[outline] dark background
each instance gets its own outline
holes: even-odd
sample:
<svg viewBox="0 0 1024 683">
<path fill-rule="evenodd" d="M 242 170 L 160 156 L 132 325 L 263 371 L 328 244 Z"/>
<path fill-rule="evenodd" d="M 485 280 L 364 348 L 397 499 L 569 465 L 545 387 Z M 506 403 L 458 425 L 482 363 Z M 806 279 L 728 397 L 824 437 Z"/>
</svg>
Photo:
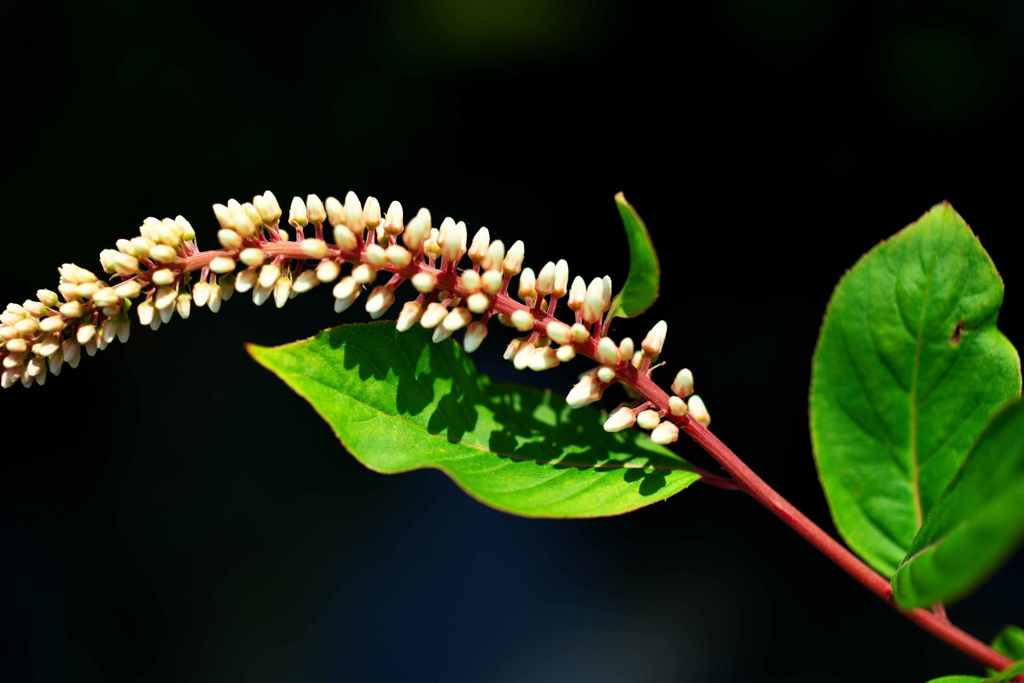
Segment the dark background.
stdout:
<svg viewBox="0 0 1024 683">
<path fill-rule="evenodd" d="M 284 203 L 293 194 L 369 193 L 488 226 L 507 242 L 522 236 L 531 265 L 563 256 L 589 276 L 608 271 L 620 283 L 628 265 L 612 194 L 623 189 L 648 221 L 665 269 L 661 299 L 649 318 L 620 328 L 638 336 L 658 316 L 671 321 L 666 359 L 693 367 L 720 436 L 793 502 L 831 529 L 810 453 L 806 407 L 811 352 L 830 289 L 860 254 L 943 199 L 952 200 L 992 253 L 1008 284 L 1002 327 L 1017 344 L 1024 330 L 1024 272 L 1015 245 L 1019 224 L 1024 4 L 728 1 L 669 14 L 653 5 L 532 0 L 514 3 L 419 0 L 359 5 L 276 4 L 16 3 L 0 10 L 3 236 L 0 299 L 19 301 L 57 280 L 55 266 L 69 259 L 94 268 L 99 250 L 134 232 L 143 217 L 184 214 L 196 225 L 201 244 L 215 245 L 209 204 L 271 188 Z M 242 342 L 281 343 L 336 323 L 328 293 L 319 290 L 279 311 L 233 299 L 216 318 L 203 310 L 154 334 L 146 330 L 30 392 L 17 387 L 0 395 L 0 679 L 42 681 L 921 681 L 938 674 L 976 671 L 974 664 L 892 613 L 749 499 L 702 486 L 630 516 L 595 521 L 531 521 L 476 505 L 436 471 L 386 478 L 367 472 L 346 455 L 310 408 L 244 354 Z M 951 613 L 956 622 L 986 638 L 1022 617 L 1020 557 Z M 488 373 L 511 377 L 491 341 L 477 362 Z"/>
</svg>

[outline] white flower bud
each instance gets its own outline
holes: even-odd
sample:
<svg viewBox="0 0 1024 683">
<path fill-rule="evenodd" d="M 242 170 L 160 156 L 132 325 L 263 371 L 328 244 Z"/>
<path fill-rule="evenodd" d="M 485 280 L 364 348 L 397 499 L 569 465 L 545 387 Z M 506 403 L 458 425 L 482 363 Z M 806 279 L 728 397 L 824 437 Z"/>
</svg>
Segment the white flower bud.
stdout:
<svg viewBox="0 0 1024 683">
<path fill-rule="evenodd" d="M 566 259 L 561 259 L 556 263 L 555 270 L 554 282 L 551 294 L 560 298 L 567 294 L 569 283 L 569 267 Z"/>
<path fill-rule="evenodd" d="M 603 299 L 604 293 L 604 286 L 603 281 L 599 278 L 594 278 L 591 282 L 587 289 L 582 308 L 582 314 L 583 320 L 589 324 L 595 323 L 601 319 L 604 311 Z"/>
<path fill-rule="evenodd" d="M 557 320 L 553 320 L 548 323 L 545 329 L 546 335 L 557 344 L 562 345 L 570 344 L 572 340 L 572 332 L 569 326 Z"/>
<path fill-rule="evenodd" d="M 470 295 L 466 300 L 467 307 L 472 313 L 479 314 L 485 313 L 489 308 L 491 304 L 490 298 L 485 294 L 481 292 L 477 292 Z"/>
<path fill-rule="evenodd" d="M 430 273 L 421 271 L 415 274 L 411 279 L 411 283 L 416 290 L 421 293 L 428 293 L 432 292 L 436 285 L 436 277 Z"/>
<path fill-rule="evenodd" d="M 393 305 L 395 298 L 394 291 L 390 288 L 386 286 L 378 286 L 372 291 L 367 300 L 365 308 L 370 315 L 372 319 L 378 319 Z"/>
<path fill-rule="evenodd" d="M 193 301 L 197 307 L 204 307 L 208 302 L 210 294 L 210 285 L 206 282 L 199 282 L 194 286 L 192 291 Z"/>
<path fill-rule="evenodd" d="M 706 427 L 709 426 L 711 420 L 710 415 L 703 401 L 698 395 L 694 394 L 689 397 L 687 404 L 689 414 L 691 418 Z"/>
<path fill-rule="evenodd" d="M 423 312 L 423 305 L 417 301 L 409 301 L 404 304 L 400 312 L 396 326 L 397 331 L 404 332 L 412 328 L 419 320 Z"/>
<path fill-rule="evenodd" d="M 657 427 L 661 420 L 658 411 L 648 409 L 639 413 L 636 418 L 636 423 L 639 428 L 646 430 L 652 430 Z"/>
<path fill-rule="evenodd" d="M 150 301 L 146 300 L 139 304 L 137 311 L 140 324 L 146 326 L 150 325 L 153 319 L 155 311 L 154 307 Z"/>
<path fill-rule="evenodd" d="M 431 217 L 429 211 L 422 207 L 409 222 L 403 234 L 403 241 L 408 249 L 413 252 L 418 252 L 423 244 L 431 233 Z"/>
<path fill-rule="evenodd" d="M 500 270 L 506 255 L 504 245 L 501 240 L 496 240 L 490 242 L 485 255 L 481 261 L 481 265 L 484 270 Z"/>
<path fill-rule="evenodd" d="M 536 288 L 538 293 L 543 296 L 551 294 L 554 288 L 555 275 L 556 267 L 554 263 L 549 261 L 542 268 L 537 277 Z"/>
<path fill-rule="evenodd" d="M 556 367 L 560 362 L 555 348 L 548 346 L 547 347 L 537 348 L 531 356 L 529 366 L 531 370 L 538 372 L 550 369 Z"/>
<path fill-rule="evenodd" d="M 663 320 L 655 324 L 642 342 L 642 347 L 645 353 L 652 357 L 656 357 L 661 353 L 667 333 L 667 323 Z"/>
<path fill-rule="evenodd" d="M 678 372 L 671 385 L 672 392 L 678 396 L 685 398 L 693 394 L 694 388 L 694 378 L 692 372 L 688 369 L 684 368 Z"/>
<path fill-rule="evenodd" d="M 688 408 L 686 402 L 678 396 L 670 396 L 668 404 L 670 413 L 674 416 L 685 416 L 688 412 Z"/>
<path fill-rule="evenodd" d="M 225 250 L 232 251 L 239 249 L 242 245 L 243 241 L 241 235 L 233 230 L 227 229 L 220 229 L 217 234 L 219 243 Z M 156 245 L 150 250 L 150 254 L 152 254 L 153 249 L 157 249 L 160 245 Z"/>
<path fill-rule="evenodd" d="M 344 251 L 355 251 L 358 242 L 355 235 L 347 226 L 340 224 L 334 227 L 333 232 L 335 244 Z"/>
<path fill-rule="evenodd" d="M 95 325 L 89 324 L 78 326 L 76 334 L 76 341 L 80 344 L 86 344 L 94 338 L 97 331 Z"/>
<path fill-rule="evenodd" d="M 529 311 L 522 309 L 516 309 L 510 316 L 510 321 L 513 327 L 519 331 L 524 332 L 532 330 L 535 322 L 534 316 Z"/>
<path fill-rule="evenodd" d="M 523 370 L 529 367 L 532 358 L 537 349 L 532 343 L 521 343 L 512 358 L 513 365 L 516 370 Z"/>
<path fill-rule="evenodd" d="M 307 292 L 320 283 L 316 273 L 312 270 L 307 270 L 302 272 L 296 277 L 291 286 L 294 293 L 299 294 Z"/>
<path fill-rule="evenodd" d="M 62 317 L 58 315 L 43 317 L 39 323 L 40 329 L 45 332 L 56 332 L 62 329 L 66 325 Z"/>
<path fill-rule="evenodd" d="M 149 254 L 149 250 L 155 245 L 152 241 L 144 237 L 135 237 L 131 239 L 132 248 L 133 248 L 138 258 L 147 258 Z"/>
<path fill-rule="evenodd" d="M 443 258 L 449 262 L 456 263 L 466 254 L 467 232 L 465 222 L 459 221 L 450 228 L 441 243 L 442 253 Z"/>
<path fill-rule="evenodd" d="M 571 331 L 573 343 L 578 344 L 584 343 L 590 338 L 590 334 L 586 327 L 579 323 L 574 323 L 570 329 Z"/>
<path fill-rule="evenodd" d="M 323 222 L 326 217 L 326 211 L 324 205 L 320 199 L 316 194 L 309 194 L 306 199 L 307 217 L 309 222 L 315 224 Z"/>
<path fill-rule="evenodd" d="M 305 227 L 309 223 L 307 208 L 301 197 L 296 196 L 292 198 L 289 210 L 289 214 L 288 223 L 297 229 Z"/>
<path fill-rule="evenodd" d="M 343 225 L 345 222 L 345 216 L 344 207 L 338 199 L 330 195 L 324 202 L 326 215 L 329 223 L 333 226 Z"/>
<path fill-rule="evenodd" d="M 635 347 L 633 340 L 629 337 L 624 337 L 619 344 L 619 355 L 621 359 L 629 359 L 633 356 Z"/>
<path fill-rule="evenodd" d="M 485 271 L 481 277 L 481 290 L 492 297 L 500 291 L 504 281 L 504 277 L 501 271 L 496 269 Z"/>
<path fill-rule="evenodd" d="M 177 278 L 175 271 L 168 269 L 161 269 L 154 272 L 151 277 L 153 283 L 159 286 L 165 286 L 173 284 Z"/>
<path fill-rule="evenodd" d="M 236 266 L 234 259 L 226 256 L 218 256 L 211 260 L 209 267 L 212 272 L 219 274 L 226 274 L 234 271 Z"/>
<path fill-rule="evenodd" d="M 176 310 L 178 315 L 183 319 L 188 319 L 191 311 L 192 297 L 186 293 L 178 294 L 176 301 Z"/>
<path fill-rule="evenodd" d="M 363 263 L 358 265 L 353 269 L 352 274 L 356 281 L 362 284 L 370 284 L 376 279 L 377 273 L 377 269 L 367 264 Z"/>
<path fill-rule="evenodd" d="M 120 302 L 120 298 L 116 293 L 112 287 L 105 287 L 98 290 L 93 297 L 93 303 L 97 306 L 102 307 L 117 306 Z"/>
<path fill-rule="evenodd" d="M 239 254 L 239 260 L 248 267 L 257 267 L 262 265 L 265 260 L 265 254 L 260 248 L 250 247 L 242 250 Z"/>
<path fill-rule="evenodd" d="M 507 361 L 513 359 L 516 352 L 524 340 L 516 338 L 510 341 L 503 353 L 503 359 Z"/>
<path fill-rule="evenodd" d="M 643 351 L 637 350 L 633 355 L 630 361 L 630 363 L 634 368 L 639 369 L 641 366 L 645 356 Z"/>
<path fill-rule="evenodd" d="M 611 338 L 605 337 L 599 341 L 597 348 L 597 359 L 602 365 L 613 366 L 617 365 L 620 359 L 619 353 L 619 349 Z"/>
<path fill-rule="evenodd" d="M 402 205 L 397 201 L 392 201 L 387 211 L 384 222 L 384 230 L 387 235 L 394 236 L 401 234 L 404 228 L 404 217 Z"/>
<path fill-rule="evenodd" d="M 249 268 L 238 273 L 235 279 L 234 286 L 235 291 L 242 293 L 248 292 L 258 283 L 259 271 L 257 268 Z"/>
<path fill-rule="evenodd" d="M 230 211 L 227 206 L 216 202 L 212 207 L 216 220 L 222 229 L 235 231 L 235 224 Z"/>
<path fill-rule="evenodd" d="M 314 259 L 321 259 L 325 257 L 328 251 L 326 243 L 320 239 L 303 239 L 300 244 L 300 248 L 306 257 Z"/>
<path fill-rule="evenodd" d="M 336 261 L 326 260 L 318 264 L 316 271 L 316 278 L 323 283 L 333 282 L 340 274 L 341 267 Z"/>
<path fill-rule="evenodd" d="M 354 277 L 348 276 L 339 281 L 335 286 L 332 293 L 336 299 L 347 299 L 357 297 L 361 291 L 361 285 Z"/>
<path fill-rule="evenodd" d="M 463 344 L 464 348 L 467 353 L 472 353 L 479 348 L 487 334 L 487 326 L 483 323 L 478 321 L 470 324 L 467 328 L 464 337 Z"/>
<path fill-rule="evenodd" d="M 75 341 L 69 340 L 65 340 L 62 344 L 61 352 L 65 363 L 66 363 L 72 368 L 76 368 L 80 360 L 81 356 L 80 352 L 81 350 L 80 346 Z"/>
<path fill-rule="evenodd" d="M 481 286 L 481 281 L 480 274 L 473 270 L 466 270 L 461 273 L 459 280 L 459 284 L 463 292 L 461 293 L 468 295 L 479 291 Z"/>
<path fill-rule="evenodd" d="M 536 279 L 532 268 L 526 268 L 521 271 L 519 278 L 518 296 L 522 301 L 533 300 L 537 294 L 536 283 Z"/>
<path fill-rule="evenodd" d="M 375 230 L 381 222 L 381 207 L 379 202 L 374 196 L 368 196 L 363 206 L 362 218 L 365 226 Z"/>
<path fill-rule="evenodd" d="M 636 417 L 633 410 L 626 406 L 621 406 L 612 412 L 603 425 L 604 430 L 608 432 L 618 432 L 632 427 L 636 421 Z"/>
<path fill-rule="evenodd" d="M 388 262 L 398 268 L 405 268 L 411 263 L 412 257 L 411 253 L 406 249 L 399 245 L 395 244 L 387 247 L 386 252 L 386 258 Z"/>
<path fill-rule="evenodd" d="M 490 242 L 489 230 L 485 227 L 481 227 L 475 234 L 473 238 L 468 251 L 468 255 L 471 261 L 475 264 L 480 264 L 487 255 Z"/>
<path fill-rule="evenodd" d="M 165 244 L 156 244 L 150 250 L 149 255 L 151 259 L 160 263 L 167 264 L 174 263 L 177 259 L 177 253 L 174 248 Z"/>
<path fill-rule="evenodd" d="M 162 286 L 157 289 L 153 302 L 158 312 L 167 309 L 172 308 L 176 300 L 177 294 L 176 288 L 168 286 Z"/>
<path fill-rule="evenodd" d="M 614 381 L 616 375 L 614 369 L 608 366 L 602 366 L 596 369 L 596 376 L 599 381 L 605 384 L 609 384 Z"/>
<path fill-rule="evenodd" d="M 356 233 L 360 233 L 365 227 L 362 205 L 357 195 L 350 190 L 346 195 L 344 203 L 345 215 L 345 224 Z"/>
<path fill-rule="evenodd" d="M 433 343 L 438 343 L 449 338 L 453 333 L 449 331 L 441 325 L 437 325 L 433 330 L 432 339 L 431 339 Z"/>
<path fill-rule="evenodd" d="M 472 320 L 472 315 L 468 309 L 460 306 L 452 309 L 443 320 L 441 324 L 444 328 L 450 332 L 454 332 L 459 330 L 468 325 Z"/>
<path fill-rule="evenodd" d="M 289 276 L 283 275 L 274 283 L 273 294 L 275 305 L 278 309 L 282 308 L 286 304 L 290 297 L 292 289 L 292 282 Z"/>
<path fill-rule="evenodd" d="M 45 305 L 53 308 L 59 304 L 59 298 L 56 292 L 48 289 L 39 289 L 36 293 L 38 300 Z"/>
<path fill-rule="evenodd" d="M 190 222 L 179 214 L 174 220 L 183 240 L 188 241 L 194 241 L 196 238 L 196 234 Z"/>
<path fill-rule="evenodd" d="M 273 263 L 263 265 L 260 270 L 259 277 L 257 282 L 258 286 L 268 290 L 273 287 L 281 275 L 281 270 L 279 266 Z"/>
<path fill-rule="evenodd" d="M 679 434 L 679 430 L 676 425 L 668 421 L 663 421 L 651 432 L 651 438 L 654 443 L 661 445 L 668 445 L 678 440 Z"/>
<path fill-rule="evenodd" d="M 420 325 L 427 329 L 432 329 L 439 325 L 448 314 L 447 308 L 443 305 L 437 302 L 432 302 L 427 307 L 420 320 Z"/>
<path fill-rule="evenodd" d="M 610 306 L 612 295 L 612 281 L 610 277 L 606 275 L 602 279 L 603 290 L 602 301 L 602 310 L 607 310 Z"/>
<path fill-rule="evenodd" d="M 521 240 L 517 240 L 509 249 L 502 263 L 503 272 L 507 275 L 515 275 L 519 273 L 524 259 L 525 251 L 525 245 Z"/>
<path fill-rule="evenodd" d="M 599 382 L 595 381 L 594 374 L 586 374 L 575 384 L 566 397 L 566 401 L 570 408 L 578 408 L 593 403 L 601 398 L 603 387 Z"/>
<path fill-rule="evenodd" d="M 379 268 L 387 264 L 387 257 L 385 249 L 374 242 L 366 244 L 363 255 L 365 261 L 372 266 Z"/>
<path fill-rule="evenodd" d="M 354 295 L 344 298 L 336 298 L 334 304 L 334 309 L 335 313 L 342 313 L 352 306 L 359 296 Z"/>
<path fill-rule="evenodd" d="M 576 355 L 576 351 L 574 347 L 570 345 L 559 346 L 556 353 L 559 360 L 564 363 L 569 362 L 574 359 Z"/>
<path fill-rule="evenodd" d="M 26 340 L 19 338 L 13 338 L 15 339 L 8 340 L 5 345 L 6 350 L 12 354 L 18 354 L 26 352 L 29 349 Z M 10 356 L 8 356 L 3 360 L 7 363 L 13 363 L 17 361 Z"/>
<path fill-rule="evenodd" d="M 14 325 L 16 332 L 23 337 L 28 337 L 35 333 L 38 328 L 38 324 L 34 318 L 27 318 L 19 321 Z"/>
</svg>

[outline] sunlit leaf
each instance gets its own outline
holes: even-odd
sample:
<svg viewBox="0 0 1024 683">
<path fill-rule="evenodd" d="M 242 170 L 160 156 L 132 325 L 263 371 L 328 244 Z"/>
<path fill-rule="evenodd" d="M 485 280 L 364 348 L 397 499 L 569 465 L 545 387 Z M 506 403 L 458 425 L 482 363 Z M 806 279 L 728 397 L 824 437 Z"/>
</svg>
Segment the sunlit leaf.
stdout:
<svg viewBox="0 0 1024 683">
<path fill-rule="evenodd" d="M 452 340 L 433 345 L 426 330 L 397 333 L 391 323 L 340 326 L 303 341 L 272 348 L 249 346 L 255 359 L 286 382 L 326 420 L 347 450 L 368 468 L 381 473 L 397 473 L 426 468 L 441 469 L 472 497 L 490 506 L 519 515 L 542 517 L 589 517 L 620 514 L 663 500 L 692 484 L 700 477 L 680 458 L 634 430 L 613 434 L 602 431 L 600 414 L 594 409 L 569 410 L 562 398 L 530 387 L 495 383 L 476 371 L 467 355 Z"/>
<path fill-rule="evenodd" d="M 851 547 L 876 569 L 890 577 L 910 549 L 913 539 L 994 412 L 1021 391 L 1020 362 L 1016 351 L 995 324 L 1003 298 L 1003 284 L 992 262 L 974 234 L 949 204 L 940 204 L 904 230 L 872 249 L 842 278 L 831 299 L 814 356 L 811 395 L 811 417 L 814 452 L 820 476 L 837 528 Z"/>
</svg>

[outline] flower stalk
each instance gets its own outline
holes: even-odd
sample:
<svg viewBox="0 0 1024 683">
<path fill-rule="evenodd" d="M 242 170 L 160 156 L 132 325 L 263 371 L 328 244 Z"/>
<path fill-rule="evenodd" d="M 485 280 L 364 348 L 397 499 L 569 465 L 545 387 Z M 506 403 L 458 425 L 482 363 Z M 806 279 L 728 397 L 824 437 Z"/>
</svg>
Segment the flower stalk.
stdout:
<svg viewBox="0 0 1024 683">
<path fill-rule="evenodd" d="M 285 228 L 275 195 L 267 192 L 243 204 L 233 200 L 213 206 L 220 249 L 200 251 L 193 228 L 185 218 L 145 219 L 136 237 L 117 240 L 116 248 L 102 251 L 99 258 L 109 281 L 73 264 L 61 265 L 58 291 L 39 290 L 35 299 L 8 305 L 0 315 L 1 386 L 41 384 L 65 366 L 77 367 L 82 351 L 91 356 L 115 340 L 128 340 L 131 316 L 153 329 L 204 307 L 215 313 L 232 295 L 250 292 L 257 306 L 271 300 L 280 308 L 297 295 L 332 282 L 335 312 L 347 310 L 366 292 L 365 309 L 374 319 L 384 315 L 395 305 L 399 288 L 408 282 L 413 297 L 404 302 L 397 316 L 397 330 L 406 331 L 417 325 L 432 330 L 435 343 L 462 332 L 465 351 L 472 353 L 482 344 L 492 318 L 522 334 L 507 346 L 504 356 L 518 369 L 542 371 L 584 355 L 598 365 L 582 374 L 565 399 L 572 408 L 597 402 L 611 384 L 622 384 L 640 398 L 616 408 L 603 425 L 610 432 L 639 427 L 657 444 L 671 444 L 684 432 L 723 467 L 724 475 L 700 470 L 702 480 L 718 487 L 745 491 L 871 592 L 896 609 L 889 583 L 774 491 L 709 430 L 710 414 L 695 390 L 692 371 L 678 370 L 667 392 L 651 378 L 667 337 L 668 325 L 660 320 L 637 346 L 631 338 L 610 338 L 612 283 L 609 277 L 571 279 L 567 261 L 547 262 L 537 272 L 523 265 L 526 246 L 519 240 L 507 248 L 482 227 L 469 239 L 467 225 L 447 217 L 435 229 L 429 211 L 421 209 L 407 221 L 401 204 L 392 201 L 386 213 L 372 196 L 362 202 L 350 191 L 343 200 L 293 197 Z M 950 623 L 945 614 L 919 609 L 900 612 L 920 627 L 987 666 L 1003 670 L 1013 662 Z M 556 317 L 561 303 L 572 322 Z M 512 296 L 512 279 L 519 276 Z"/>
</svg>

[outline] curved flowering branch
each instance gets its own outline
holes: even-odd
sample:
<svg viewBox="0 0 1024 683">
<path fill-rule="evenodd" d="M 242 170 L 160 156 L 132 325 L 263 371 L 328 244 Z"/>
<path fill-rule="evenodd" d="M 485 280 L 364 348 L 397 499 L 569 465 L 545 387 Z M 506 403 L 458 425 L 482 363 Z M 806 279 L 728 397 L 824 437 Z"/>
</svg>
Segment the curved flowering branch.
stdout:
<svg viewBox="0 0 1024 683">
<path fill-rule="evenodd" d="M 706 481 L 722 488 L 743 489 L 855 579 L 893 607 L 890 584 L 781 497 L 707 429 L 711 416 L 695 391 L 693 374 L 686 368 L 677 371 L 667 393 L 651 378 L 666 338 L 667 323 L 658 321 L 638 346 L 628 336 L 616 342 L 609 336 L 612 283 L 607 276 L 586 282 L 577 275 L 570 285 L 567 261 L 548 262 L 537 272 L 523 267 L 524 243 L 518 240 L 507 248 L 481 227 L 469 242 L 466 224 L 446 218 L 434 229 L 429 211 L 421 209 L 406 223 L 402 206 L 393 201 L 383 216 L 379 202 L 370 196 L 363 203 L 350 191 L 342 202 L 332 197 L 323 202 L 315 195 L 292 199 L 287 222 L 295 238 L 281 224 L 282 210 L 269 191 L 244 204 L 234 200 L 213 206 L 221 250 L 199 251 L 194 230 L 186 218 L 145 219 L 136 238 L 116 240 L 116 248 L 102 251 L 99 259 L 109 282 L 74 264 L 61 265 L 57 292 L 41 288 L 34 300 L 8 305 L 0 316 L 1 386 L 43 384 L 49 374 L 57 375 L 65 364 L 76 368 L 83 350 L 91 356 L 115 340 L 128 341 L 132 308 L 140 324 L 156 329 L 176 316 L 188 319 L 193 305 L 215 311 L 236 293 L 250 292 L 257 306 L 272 299 L 277 307 L 319 285 L 333 283 L 334 309 L 339 313 L 351 307 L 368 288 L 365 309 L 374 319 L 382 316 L 395 304 L 397 291 L 407 280 L 416 294 L 402 305 L 396 324 L 400 332 L 418 325 L 431 330 L 437 343 L 464 329 L 463 344 L 468 353 L 478 349 L 493 318 L 523 334 L 509 344 L 503 355 L 518 369 L 546 370 L 581 355 L 596 361 L 598 366 L 584 373 L 565 398 L 573 408 L 596 402 L 610 384 L 621 383 L 640 399 L 614 408 L 603 427 L 611 432 L 638 426 L 657 444 L 675 443 L 682 429 L 721 465 L 727 475 L 700 472 Z M 1012 662 L 949 622 L 942 614 L 921 609 L 901 612 L 912 622 L 984 664 L 1003 670 Z M 573 322 L 562 321 L 555 315 L 563 298 Z M 510 284 L 518 276 L 515 298 L 510 293 Z M 374 286 L 383 274 L 390 275 L 384 283 Z"/>
</svg>

